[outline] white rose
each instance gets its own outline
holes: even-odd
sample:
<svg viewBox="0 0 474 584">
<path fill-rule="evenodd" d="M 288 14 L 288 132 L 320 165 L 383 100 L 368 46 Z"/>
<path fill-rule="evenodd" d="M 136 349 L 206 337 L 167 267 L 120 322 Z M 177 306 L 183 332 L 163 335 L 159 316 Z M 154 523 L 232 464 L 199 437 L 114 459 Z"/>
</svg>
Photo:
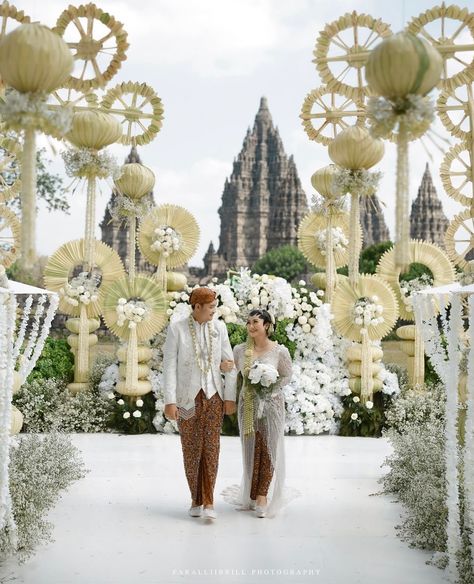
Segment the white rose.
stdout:
<svg viewBox="0 0 474 584">
<path fill-rule="evenodd" d="M 141 417 L 142 414 L 141 413 L 139 410 L 135 410 L 133 413 L 133 417 L 137 418 Z"/>
<path fill-rule="evenodd" d="M 142 407 L 144 403 L 142 399 L 137 399 L 136 402 L 137 407 Z"/>
<path fill-rule="evenodd" d="M 298 321 L 299 324 L 303 325 L 307 323 L 307 318 L 304 316 L 299 316 Z"/>
<path fill-rule="evenodd" d="M 306 284 L 307 283 L 303 280 L 300 280 L 299 283 L 300 286 L 305 286 Z"/>
<path fill-rule="evenodd" d="M 119 399 L 117 402 L 118 405 L 124 405 L 124 403 L 125 403 L 123 399 Z"/>
<path fill-rule="evenodd" d="M 354 323 L 355 321 L 355 324 L 359 325 L 359 326 L 363 324 L 363 319 L 359 317 L 356 317 Z"/>
<path fill-rule="evenodd" d="M 308 333 L 311 331 L 311 326 L 308 324 L 304 324 L 302 327 L 303 332 Z"/>
<path fill-rule="evenodd" d="M 127 303 L 127 300 L 124 298 L 119 298 L 118 303 L 119 305 L 123 305 Z"/>
<path fill-rule="evenodd" d="M 353 420 L 357 420 L 358 418 L 358 414 L 356 413 L 352 413 L 351 415 L 351 419 Z"/>
<path fill-rule="evenodd" d="M 353 402 L 356 403 L 360 402 L 360 398 L 358 396 L 354 396 L 353 398 Z"/>
<path fill-rule="evenodd" d="M 130 412 L 125 412 L 124 411 L 123 416 L 124 419 L 128 419 L 130 416 Z"/>
<path fill-rule="evenodd" d="M 322 297 L 326 294 L 325 293 L 324 290 L 319 290 L 316 292 L 317 296 Z"/>
<path fill-rule="evenodd" d="M 115 396 L 114 392 L 109 392 L 108 391 L 107 396 L 109 399 L 113 399 Z"/>
<path fill-rule="evenodd" d="M 374 402 L 368 401 L 367 400 L 366 405 L 365 403 L 367 409 L 372 409 L 374 404 L 372 403 Z"/>
</svg>

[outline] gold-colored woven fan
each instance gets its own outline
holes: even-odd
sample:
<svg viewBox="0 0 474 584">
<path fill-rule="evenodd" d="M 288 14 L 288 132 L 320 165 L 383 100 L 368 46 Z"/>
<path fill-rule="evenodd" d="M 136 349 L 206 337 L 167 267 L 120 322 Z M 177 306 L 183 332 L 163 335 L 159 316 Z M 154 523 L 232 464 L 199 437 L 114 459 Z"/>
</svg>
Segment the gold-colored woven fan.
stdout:
<svg viewBox="0 0 474 584">
<path fill-rule="evenodd" d="M 319 232 L 326 233 L 328 217 L 312 212 L 305 216 L 300 224 L 298 232 L 298 247 L 309 262 L 315 266 L 324 268 L 326 264 L 326 257 L 317 245 L 316 234 Z M 332 214 L 332 228 L 338 228 L 342 230 L 347 240 L 349 240 L 349 215 L 345 213 Z M 339 268 L 347 264 L 349 256 L 349 249 L 347 245 L 343 250 L 335 250 L 334 255 L 336 268 Z M 357 225 L 357 238 L 362 244 L 362 234 L 360 224 Z"/>
<path fill-rule="evenodd" d="M 419 263 L 427 267 L 433 273 L 433 287 L 441 286 L 455 281 L 455 273 L 454 268 L 447 254 L 439 247 L 434 244 L 419 240 L 410 240 L 409 247 L 409 263 Z M 379 276 L 389 283 L 395 292 L 399 305 L 400 317 L 406 320 L 413 320 L 414 314 L 406 309 L 402 299 L 399 277 L 401 273 L 395 262 L 395 249 L 393 248 L 384 253 L 380 259 L 376 271 Z"/>
<path fill-rule="evenodd" d="M 139 275 L 132 279 L 125 277 L 110 284 L 105 291 L 103 305 L 103 318 L 108 328 L 122 340 L 128 340 L 131 330 L 128 326 L 128 320 L 121 327 L 117 322 L 118 317 L 116 308 L 119 303 L 119 299 L 123 298 L 127 301 L 132 300 L 138 300 L 145 303 L 148 313 L 142 322 L 136 324 L 137 341 L 141 342 L 146 341 L 162 330 L 167 321 L 167 313 L 168 303 L 165 295 L 155 280 L 145 275 Z"/>
<path fill-rule="evenodd" d="M 14 263 L 18 256 L 20 251 L 21 229 L 20 222 L 14 212 L 5 206 L 0 204 L 0 264 L 7 268 Z"/>
<path fill-rule="evenodd" d="M 44 281 L 46 289 L 57 292 L 71 280 L 74 271 L 79 272 L 81 267 L 85 264 L 85 239 L 80 239 L 65 243 L 55 252 L 49 258 L 44 271 Z M 105 288 L 111 283 L 121 278 L 126 274 L 120 258 L 116 251 L 101 241 L 94 241 L 95 250 L 94 255 L 94 261 L 101 279 L 98 289 L 99 299 L 87 305 L 87 317 L 92 318 L 98 316 L 101 312 L 101 303 L 103 299 Z M 72 316 L 80 316 L 80 306 L 73 306 L 65 301 L 62 295 L 60 295 L 59 311 Z"/>
<path fill-rule="evenodd" d="M 394 326 L 398 317 L 398 304 L 395 294 L 389 285 L 381 278 L 375 275 L 364 274 L 359 276 L 357 283 L 353 286 L 348 279 L 340 281 L 333 297 L 332 306 L 334 317 L 333 323 L 338 333 L 350 340 L 362 342 L 361 327 L 354 322 L 354 309 L 357 301 L 364 298 L 377 297 L 377 304 L 383 305 L 383 323 L 367 326 L 368 336 L 370 340 L 380 339 L 387 335 Z"/>
<path fill-rule="evenodd" d="M 167 204 L 158 207 L 151 212 L 142 222 L 139 229 L 138 242 L 139 247 L 144 256 L 153 264 L 159 266 L 161 262 L 165 262 L 167 268 L 171 269 L 179 267 L 185 264 L 193 256 L 197 249 L 200 234 L 199 227 L 193 215 L 183 207 L 175 205 Z M 162 257 L 162 252 L 151 249 L 156 236 L 154 230 L 161 226 L 169 226 L 177 233 L 180 239 L 180 248 L 165 258 Z"/>
</svg>

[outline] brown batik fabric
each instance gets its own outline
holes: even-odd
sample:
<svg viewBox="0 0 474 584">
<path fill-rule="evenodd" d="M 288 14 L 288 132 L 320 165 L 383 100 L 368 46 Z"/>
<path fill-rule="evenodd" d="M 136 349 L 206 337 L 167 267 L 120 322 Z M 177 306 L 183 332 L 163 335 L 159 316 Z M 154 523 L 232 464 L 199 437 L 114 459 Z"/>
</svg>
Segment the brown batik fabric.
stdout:
<svg viewBox="0 0 474 584">
<path fill-rule="evenodd" d="M 255 441 L 254 460 L 251 490 L 250 496 L 251 500 L 256 500 L 258 495 L 267 496 L 273 474 L 273 468 L 265 440 L 260 431 L 256 431 L 255 436 Z"/>
<path fill-rule="evenodd" d="M 194 505 L 213 505 L 213 493 L 217 475 L 220 446 L 220 434 L 224 413 L 224 403 L 217 392 L 208 400 L 202 388 L 195 399 L 195 415 L 188 419 L 178 419 L 178 424 L 181 440 L 185 472 Z"/>
</svg>

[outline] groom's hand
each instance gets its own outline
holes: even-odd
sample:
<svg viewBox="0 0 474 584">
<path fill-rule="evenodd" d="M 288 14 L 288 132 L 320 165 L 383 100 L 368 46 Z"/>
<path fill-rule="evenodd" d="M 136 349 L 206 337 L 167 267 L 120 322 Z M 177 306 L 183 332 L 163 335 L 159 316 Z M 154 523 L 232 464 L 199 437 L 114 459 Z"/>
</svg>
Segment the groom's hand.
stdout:
<svg viewBox="0 0 474 584">
<path fill-rule="evenodd" d="M 177 420 L 178 416 L 178 410 L 176 404 L 168 404 L 166 405 L 165 406 L 164 413 L 165 417 L 169 420 Z"/>
<path fill-rule="evenodd" d="M 234 367 L 234 361 L 230 360 L 223 360 L 225 361 L 221 361 L 220 368 L 222 372 L 226 373 L 232 371 L 232 370 Z"/>
<path fill-rule="evenodd" d="M 236 403 L 235 401 L 225 400 L 224 403 L 224 411 L 225 415 L 231 415 L 235 413 L 237 408 L 236 407 Z"/>
</svg>

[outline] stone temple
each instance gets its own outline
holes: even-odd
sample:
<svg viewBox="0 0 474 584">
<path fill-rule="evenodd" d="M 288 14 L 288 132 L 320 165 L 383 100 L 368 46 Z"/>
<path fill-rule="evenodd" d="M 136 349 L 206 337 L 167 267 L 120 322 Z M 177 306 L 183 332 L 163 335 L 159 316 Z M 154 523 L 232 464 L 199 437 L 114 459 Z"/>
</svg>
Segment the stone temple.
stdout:
<svg viewBox="0 0 474 584">
<path fill-rule="evenodd" d="M 273 123 L 266 98 L 262 97 L 252 130 L 248 129 L 242 149 L 234 162 L 232 174 L 225 182 L 221 206 L 218 211 L 220 218 L 220 229 L 219 246 L 216 252 L 212 242 L 204 258 L 204 276 L 225 274 L 228 269 L 248 266 L 250 267 L 269 250 L 286 244 L 297 245 L 297 235 L 298 225 L 308 210 L 306 195 L 302 188 L 293 157 L 286 155 L 278 130 Z"/>
</svg>

